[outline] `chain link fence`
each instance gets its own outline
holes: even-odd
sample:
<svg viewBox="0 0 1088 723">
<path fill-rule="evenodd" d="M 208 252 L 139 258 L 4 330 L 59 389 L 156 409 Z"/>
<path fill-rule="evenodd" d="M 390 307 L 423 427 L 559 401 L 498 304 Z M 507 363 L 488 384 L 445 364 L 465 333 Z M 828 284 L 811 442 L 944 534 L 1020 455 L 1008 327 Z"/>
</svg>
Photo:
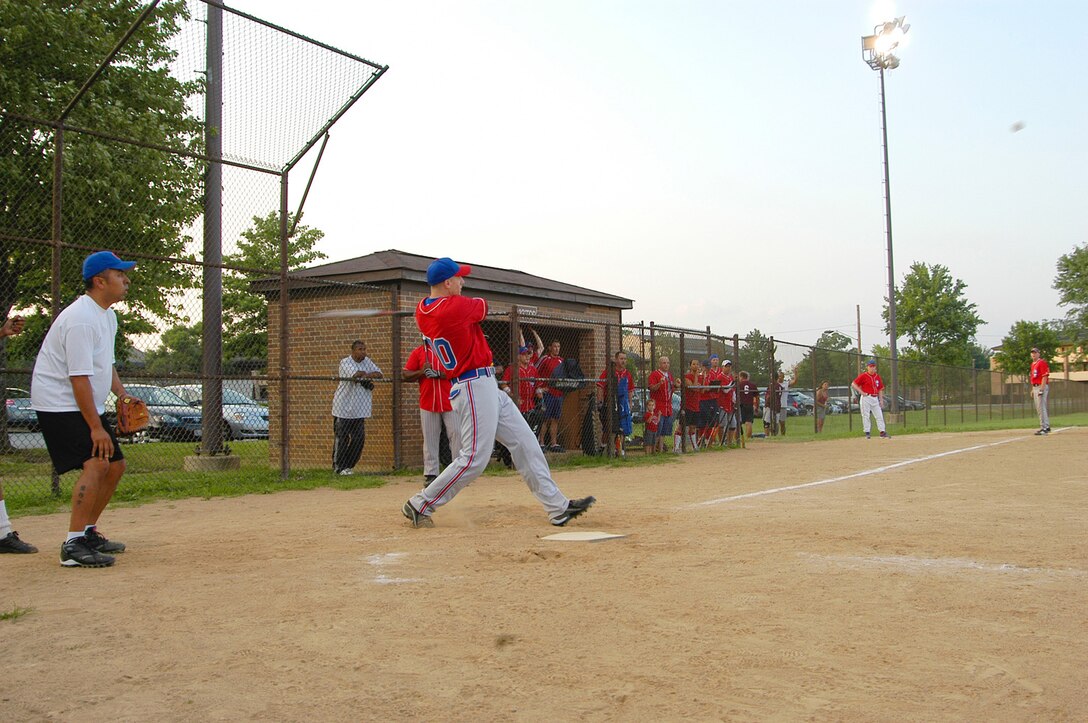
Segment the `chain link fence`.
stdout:
<svg viewBox="0 0 1088 723">
<path fill-rule="evenodd" d="M 82 293 L 80 266 L 87 253 L 107 248 L 137 263 L 128 298 L 118 309 L 117 369 L 128 391 L 151 403 L 152 427 L 124 442 L 129 465 L 121 490 L 169 490 L 200 483 L 203 459 L 228 458 L 242 473 L 277 478 L 303 470 L 381 473 L 422 467 L 418 384 L 403 380 L 406 360 L 422 339 L 409 316 L 327 317 L 322 312 L 375 308 L 410 313 L 424 293 L 422 284 L 364 284 L 348 264 L 327 264 L 313 274 L 322 236 L 288 206 L 288 187 L 307 189 L 334 124 L 382 75 L 386 68 L 215 3 L 190 1 L 120 7 L 111 17 L 79 18 L 86 47 L 44 76 L 29 65 L 20 77 L 26 92 L 0 105 L 0 312 L 28 319 L 24 333 L 0 341 L 0 386 L 4 386 L 6 414 L 0 417 L 0 475 L 10 498 L 50 488 L 65 495 L 74 475 L 55 477 L 29 404 L 32 365 L 52 318 Z M 554 462 L 572 456 L 667 452 L 740 442 L 730 430 L 749 406 L 754 434 L 855 430 L 861 421 L 850 384 L 863 368 L 857 351 L 815 348 L 774 339 L 647 323 L 621 324 L 620 313 L 543 313 L 507 302 L 483 322 L 501 380 Z M 987 371 L 898 361 L 900 397 L 887 411 L 889 426 L 918 428 L 1034 416 L 1025 380 Z M 1052 377 L 1050 404 L 1053 415 L 1088 410 L 1088 386 Z M 14 17 L 5 19 L 17 53 L 31 57 L 62 38 L 36 38 Z M 754 387 L 743 405 L 734 386 L 743 378 Z M 790 383 L 785 394 L 777 387 L 779 373 Z M 300 169 L 301 160 L 317 156 L 313 168 Z M 888 378 L 889 360 L 879 359 L 880 373 Z M 495 464 L 510 462 L 500 445 Z"/>
</svg>

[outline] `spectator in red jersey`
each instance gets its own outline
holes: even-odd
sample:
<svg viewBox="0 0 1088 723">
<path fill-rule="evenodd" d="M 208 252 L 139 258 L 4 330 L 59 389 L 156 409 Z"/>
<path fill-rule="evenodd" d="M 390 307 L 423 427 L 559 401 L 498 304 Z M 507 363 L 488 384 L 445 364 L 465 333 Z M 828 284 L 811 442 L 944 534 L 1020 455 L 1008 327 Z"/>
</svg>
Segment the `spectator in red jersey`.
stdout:
<svg viewBox="0 0 1088 723">
<path fill-rule="evenodd" d="M 442 426 L 445 427 L 452 457 L 456 458 L 460 450 L 460 428 L 449 400 L 451 383 L 444 373 L 443 368 L 434 351 L 421 345 L 412 351 L 407 360 L 402 375 L 402 380 L 406 382 L 418 381 L 420 418 L 423 437 L 424 487 L 436 478 L 441 471 L 439 450 Z"/>
<path fill-rule="evenodd" d="M 701 404 L 705 379 L 705 373 L 701 363 L 697 358 L 690 361 L 688 372 L 684 376 L 683 404 L 684 422 L 684 433 L 692 446 L 692 451 L 696 450 L 698 446 L 697 432 L 702 425 Z"/>
<path fill-rule="evenodd" d="M 518 353 L 518 397 L 517 401 L 518 407 L 524 417 L 529 412 L 535 409 L 537 398 L 537 383 L 538 371 L 531 361 L 532 350 L 528 347 L 520 346 Z M 508 365 L 502 375 L 500 387 L 509 392 L 513 376 L 513 365 Z"/>
<path fill-rule="evenodd" d="M 739 381 L 737 387 L 741 417 L 741 421 L 744 426 L 744 433 L 748 439 L 752 439 L 752 426 L 755 414 L 758 409 L 758 388 L 755 383 L 750 380 L 750 374 L 746 371 L 741 371 L 738 375 Z"/>
<path fill-rule="evenodd" d="M 658 361 L 658 368 L 649 375 L 647 382 L 651 398 L 655 401 L 660 417 L 657 445 L 659 451 L 664 451 L 666 443 L 672 439 L 674 421 L 672 399 L 673 393 L 679 386 L 676 377 L 670 373 L 670 359 L 666 356 L 661 356 Z"/>
<path fill-rule="evenodd" d="M 1032 393 L 1034 404 L 1040 420 L 1040 428 L 1035 434 L 1039 436 L 1050 434 L 1048 410 L 1049 370 L 1048 362 L 1041 358 L 1041 353 L 1039 347 L 1033 347 L 1030 351 L 1032 362 L 1030 370 L 1030 382 L 1032 386 Z"/>
<path fill-rule="evenodd" d="M 720 430 L 721 388 L 725 375 L 720 366 L 720 356 L 712 353 L 704 367 L 705 384 L 708 388 L 704 390 L 701 405 L 701 410 L 703 425 L 700 436 L 708 444 L 713 444 L 716 440 Z"/>
<path fill-rule="evenodd" d="M 656 403 L 652 397 L 646 401 L 646 411 L 644 415 L 644 449 L 646 456 L 658 451 L 657 439 L 659 427 L 661 419 L 661 415 L 656 407 Z"/>
<path fill-rule="evenodd" d="M 540 446 L 554 452 L 560 452 L 564 450 L 558 440 L 558 432 L 564 394 L 562 390 L 556 389 L 548 383 L 554 370 L 564 361 L 560 355 L 561 345 L 558 340 L 553 340 L 549 345 L 547 353 L 541 357 L 537 365 L 539 376 L 539 387 L 542 391 L 543 405 L 543 420 L 538 439 Z M 550 445 L 546 443 L 549 437 L 551 441 Z"/>
<path fill-rule="evenodd" d="M 596 386 L 597 400 L 601 408 L 602 435 L 605 436 L 604 443 L 614 445 L 617 456 L 625 456 L 623 445 L 625 438 L 632 433 L 631 396 L 634 386 L 633 380 L 626 366 L 627 357 L 625 352 L 617 350 L 610 365 L 615 381 L 612 395 L 605 394 L 608 381 L 608 369 L 602 372 Z"/>
</svg>

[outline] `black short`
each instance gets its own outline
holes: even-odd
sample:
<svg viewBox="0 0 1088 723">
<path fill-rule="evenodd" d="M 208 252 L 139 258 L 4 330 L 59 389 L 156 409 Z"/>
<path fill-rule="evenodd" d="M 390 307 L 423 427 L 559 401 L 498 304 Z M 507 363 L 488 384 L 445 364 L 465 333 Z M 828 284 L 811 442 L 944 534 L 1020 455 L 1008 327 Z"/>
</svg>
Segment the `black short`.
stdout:
<svg viewBox="0 0 1088 723">
<path fill-rule="evenodd" d="M 741 421 L 744 423 L 751 423 L 754 418 L 754 408 L 750 405 L 747 404 L 740 407 L 741 415 Z"/>
<path fill-rule="evenodd" d="M 40 429 L 55 470 L 58 475 L 72 470 L 81 469 L 86 461 L 92 459 L 92 446 L 90 429 L 80 412 L 47 412 L 37 411 L 37 416 Z M 122 460 L 124 456 L 113 429 L 103 415 L 101 420 L 114 445 L 114 452 L 109 461 L 114 462 Z"/>
</svg>

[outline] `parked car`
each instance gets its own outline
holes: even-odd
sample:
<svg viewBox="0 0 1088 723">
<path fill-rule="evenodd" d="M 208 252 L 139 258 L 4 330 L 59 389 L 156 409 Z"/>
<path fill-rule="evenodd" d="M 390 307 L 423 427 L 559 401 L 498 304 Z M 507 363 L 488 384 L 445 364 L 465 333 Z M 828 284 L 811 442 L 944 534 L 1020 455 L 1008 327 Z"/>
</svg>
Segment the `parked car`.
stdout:
<svg viewBox="0 0 1088 723">
<path fill-rule="evenodd" d="M 914 400 L 907 399 L 901 396 L 897 397 L 900 409 L 909 411 L 925 409 L 925 405 L 923 402 Z"/>
<path fill-rule="evenodd" d="M 7 388 L 6 393 L 5 405 L 8 429 L 21 429 L 31 431 L 38 431 L 38 422 L 36 413 L 31 408 L 31 400 L 29 394 L 25 389 Z"/>
<path fill-rule="evenodd" d="M 827 414 L 845 414 L 850 412 L 850 404 L 846 400 L 840 399 L 830 399 L 829 397 L 826 407 Z"/>
<path fill-rule="evenodd" d="M 126 384 L 125 388 L 128 394 L 140 398 L 147 404 L 151 419 L 147 431 L 151 437 L 172 441 L 200 441 L 202 434 L 202 414 L 200 408 L 192 406 L 176 394 L 165 388 L 157 386 L 137 384 Z M 115 424 L 116 396 L 111 392 L 106 401 L 106 414 L 108 422 Z"/>
<path fill-rule="evenodd" d="M 225 430 L 227 439 L 267 439 L 269 435 L 268 409 L 252 399 L 232 389 L 222 388 L 223 416 L 227 426 Z M 202 403 L 203 386 L 198 384 L 168 386 L 164 387 L 195 407 L 200 408 Z"/>
</svg>

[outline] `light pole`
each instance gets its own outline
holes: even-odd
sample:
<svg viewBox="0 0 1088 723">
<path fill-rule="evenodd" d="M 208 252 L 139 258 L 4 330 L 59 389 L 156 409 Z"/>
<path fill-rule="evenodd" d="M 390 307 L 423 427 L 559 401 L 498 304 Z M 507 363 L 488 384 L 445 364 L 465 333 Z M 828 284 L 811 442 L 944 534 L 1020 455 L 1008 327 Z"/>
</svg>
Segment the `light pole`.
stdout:
<svg viewBox="0 0 1088 723">
<path fill-rule="evenodd" d="M 905 16 L 875 26 L 873 35 L 862 37 L 863 60 L 873 69 L 879 72 L 885 203 L 885 212 L 887 247 L 889 326 L 891 365 L 890 376 L 891 400 L 891 413 L 898 413 L 898 385 L 897 370 L 898 362 L 895 287 L 893 256 L 893 243 L 887 132 L 884 73 L 899 66 L 901 60 L 892 52 L 898 48 L 910 26 L 904 23 Z"/>
</svg>

